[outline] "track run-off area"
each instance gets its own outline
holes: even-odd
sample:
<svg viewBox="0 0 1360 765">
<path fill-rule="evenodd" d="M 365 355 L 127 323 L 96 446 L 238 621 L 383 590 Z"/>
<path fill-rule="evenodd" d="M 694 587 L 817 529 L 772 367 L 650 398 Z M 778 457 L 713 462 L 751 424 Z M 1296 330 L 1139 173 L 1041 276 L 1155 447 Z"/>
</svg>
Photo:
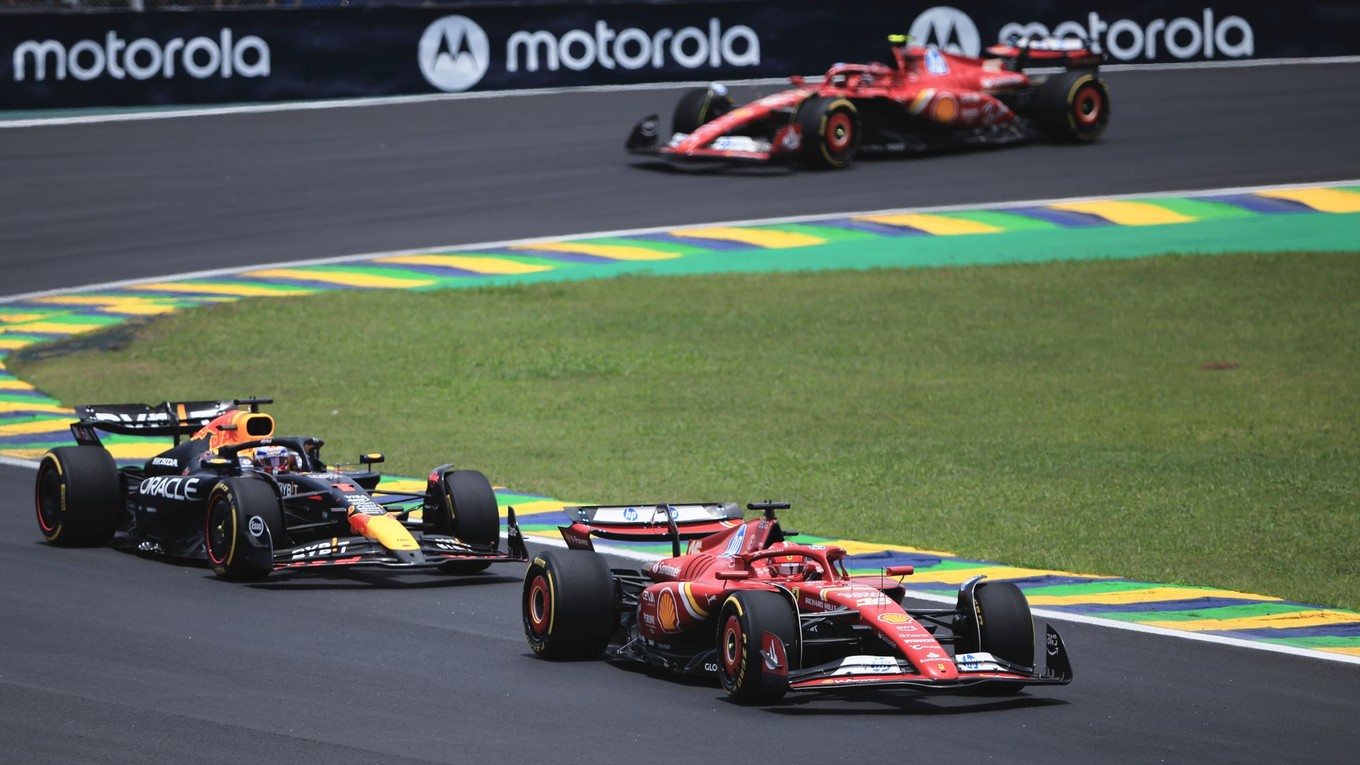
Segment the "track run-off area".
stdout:
<svg viewBox="0 0 1360 765">
<path fill-rule="evenodd" d="M 629 273 L 668 275 L 735 271 L 931 267 L 1083 259 L 1143 257 L 1171 253 L 1203 255 L 1234 251 L 1349 250 L 1360 240 L 1360 180 L 1329 185 L 1217 190 L 1187 194 L 1026 202 L 991 207 L 886 211 L 622 232 L 382 254 L 186 275 L 151 281 L 26 296 L 0 303 L 0 352 L 9 353 L 34 344 L 110 328 L 122 322 L 229 300 L 313 294 L 335 289 L 441 289 L 546 280 L 597 278 Z M 960 558 L 949 553 L 863 541 L 809 537 L 850 549 L 852 571 L 871 574 L 887 566 L 914 565 L 909 587 L 920 596 L 951 602 L 958 585 L 974 575 L 1015 582 L 1040 611 L 1126 629 L 1148 630 L 1360 664 L 1360 613 L 1202 586 L 1166 585 L 1087 573 L 1038 570 Z M 53 446 L 70 444 L 71 402 L 57 402 L 0 367 L 0 455 L 31 462 Z M 497 494 L 503 509 L 514 506 L 528 534 L 552 540 L 566 520 L 562 501 L 501 487 Z M 165 445 L 111 434 L 105 440 L 117 459 L 145 462 Z M 420 492 L 423 481 L 393 478 L 387 483 Z"/>
</svg>

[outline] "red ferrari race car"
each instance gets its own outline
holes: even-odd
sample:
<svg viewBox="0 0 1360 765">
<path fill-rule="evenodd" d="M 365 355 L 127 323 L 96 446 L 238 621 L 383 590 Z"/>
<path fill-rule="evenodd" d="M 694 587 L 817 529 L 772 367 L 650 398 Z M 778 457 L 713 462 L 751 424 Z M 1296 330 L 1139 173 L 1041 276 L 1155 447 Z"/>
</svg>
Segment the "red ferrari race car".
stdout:
<svg viewBox="0 0 1360 765">
<path fill-rule="evenodd" d="M 960 587 L 955 608 L 906 608 L 901 578 L 913 572 L 910 566 L 889 567 L 882 576 L 851 576 L 846 569 L 847 550 L 837 546 L 793 544 L 786 539 L 798 532 L 782 529 L 775 512 L 788 504 L 770 502 L 747 505 L 762 516 L 746 521 L 735 503 L 565 507 L 573 523 L 560 529 L 569 549 L 543 551 L 530 561 L 522 592 L 523 624 L 530 648 L 543 659 L 606 658 L 639 662 L 683 674 L 718 677 L 727 695 L 738 703 L 771 703 L 793 690 L 844 693 L 859 689 L 905 688 L 932 691 L 1014 692 L 1030 684 L 1069 684 L 1073 673 L 1061 636 L 1047 625 L 1042 656 L 1036 656 L 1034 626 L 1027 600 L 1015 584 L 971 579 Z M 593 537 L 615 540 L 671 541 L 673 555 L 641 570 L 611 568 L 605 557 L 594 550 Z M 681 554 L 681 540 L 690 540 L 687 553 Z"/>
<path fill-rule="evenodd" d="M 792 76 L 793 87 L 738 107 L 725 86 L 718 84 L 686 91 L 675 108 L 669 139 L 662 139 L 657 114 L 639 121 L 624 144 L 627 152 L 683 163 L 791 163 L 815 169 L 845 168 L 859 154 L 914 154 L 932 150 L 1015 143 L 1041 138 L 1072 144 L 1097 140 L 1110 118 L 1110 95 L 1097 70 L 1103 56 L 1076 39 L 1023 38 L 990 47 L 984 59 L 909 44 L 909 37 L 891 36 L 894 65 L 836 63 L 817 84 Z M 1035 77 L 1025 71 L 1031 65 L 1062 69 L 1056 73 Z"/>
<path fill-rule="evenodd" d="M 379 487 L 381 476 L 372 467 L 384 460 L 379 452 L 360 455 L 358 470 L 322 462 L 319 437 L 274 435 L 274 418 L 259 409 L 271 399 L 254 399 L 76 406 L 79 420 L 70 427 L 78 445 L 53 448 L 40 460 L 35 483 L 36 516 L 42 536 L 54 546 L 117 545 L 172 559 L 204 560 L 222 578 L 252 582 L 283 571 L 341 571 L 358 567 L 476 573 L 497 562 L 522 562 L 529 557 L 512 508 L 507 517 L 507 550 L 498 548 L 500 515 L 493 487 L 481 472 L 444 465 L 431 470 L 423 493 L 391 491 Z M 138 465 L 118 466 L 98 431 L 121 436 L 173 438 L 174 445 Z"/>
</svg>

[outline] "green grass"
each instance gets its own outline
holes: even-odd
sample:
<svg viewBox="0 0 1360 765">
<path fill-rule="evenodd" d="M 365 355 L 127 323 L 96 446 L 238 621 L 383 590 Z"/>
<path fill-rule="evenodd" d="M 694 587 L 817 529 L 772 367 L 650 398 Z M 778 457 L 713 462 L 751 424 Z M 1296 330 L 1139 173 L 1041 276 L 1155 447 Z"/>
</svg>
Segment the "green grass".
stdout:
<svg viewBox="0 0 1360 765">
<path fill-rule="evenodd" d="M 615 279 L 438 292 L 349 292 L 309 298 L 254 300 L 188 312 L 144 325 L 129 347 L 11 364 L 17 374 L 68 403 L 271 395 L 281 432 L 321 435 L 331 461 L 372 449 L 386 451 L 390 471 L 415 476 L 446 460 L 485 471 L 497 484 L 571 501 L 792 500 L 787 523 L 816 534 L 916 546 L 1022 565 L 1233 589 L 1358 610 L 1360 602 L 1360 258 L 1351 253 L 1195 257 L 963 268 Z"/>
</svg>

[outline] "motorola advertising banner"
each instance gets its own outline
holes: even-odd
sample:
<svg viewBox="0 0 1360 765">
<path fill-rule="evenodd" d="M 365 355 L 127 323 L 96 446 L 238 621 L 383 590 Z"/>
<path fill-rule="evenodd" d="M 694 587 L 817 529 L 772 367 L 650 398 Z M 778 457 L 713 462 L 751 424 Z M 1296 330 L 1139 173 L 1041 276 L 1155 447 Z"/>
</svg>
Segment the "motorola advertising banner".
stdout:
<svg viewBox="0 0 1360 765">
<path fill-rule="evenodd" d="M 911 4 L 881 0 L 728 0 L 724 2 L 508 5 L 491 3 L 450 8 L 348 8 L 209 12 L 4 15 L 0 24 L 0 110 L 256 102 L 644 83 L 755 79 L 818 74 L 837 61 L 889 61 L 887 35 L 907 32 L 919 43 L 979 56 L 990 43 L 1024 35 L 1078 36 L 1099 47 L 1112 65 L 1360 54 L 1360 3 L 1329 0 L 1288 4 L 1261 0 L 1083 0 L 958 0 L 949 5 Z"/>
</svg>

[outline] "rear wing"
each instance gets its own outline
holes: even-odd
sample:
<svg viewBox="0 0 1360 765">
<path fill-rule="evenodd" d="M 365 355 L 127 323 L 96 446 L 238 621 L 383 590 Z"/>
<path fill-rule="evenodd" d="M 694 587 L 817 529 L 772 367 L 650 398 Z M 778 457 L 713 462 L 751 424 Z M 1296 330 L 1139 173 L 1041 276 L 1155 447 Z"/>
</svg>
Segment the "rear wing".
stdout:
<svg viewBox="0 0 1360 765">
<path fill-rule="evenodd" d="M 154 437 L 173 437 L 177 445 L 181 436 L 193 434 L 220 415 L 237 408 L 238 401 L 168 401 L 155 405 L 137 403 L 123 404 L 94 404 L 75 406 L 75 412 L 80 421 L 71 424 L 71 431 L 77 443 L 83 445 L 101 445 L 96 430 L 123 435 Z"/>
<path fill-rule="evenodd" d="M 1051 36 L 1044 37 L 1012 36 L 1009 41 L 987 47 L 987 53 L 1010 63 L 1009 68 L 1018 70 L 1033 66 L 1061 66 L 1068 69 L 1077 68 L 1097 68 L 1104 60 L 1104 54 L 1093 50 L 1089 42 L 1081 38 L 1069 37 L 1059 38 Z"/>
<path fill-rule="evenodd" d="M 697 539 L 738 526 L 744 522 L 741 508 L 735 503 L 642 503 L 618 505 L 569 506 L 562 508 L 572 523 L 559 529 L 568 546 L 577 549 L 593 549 L 591 536 L 618 541 L 647 542 L 670 541 L 678 557 L 681 540 Z"/>
</svg>

